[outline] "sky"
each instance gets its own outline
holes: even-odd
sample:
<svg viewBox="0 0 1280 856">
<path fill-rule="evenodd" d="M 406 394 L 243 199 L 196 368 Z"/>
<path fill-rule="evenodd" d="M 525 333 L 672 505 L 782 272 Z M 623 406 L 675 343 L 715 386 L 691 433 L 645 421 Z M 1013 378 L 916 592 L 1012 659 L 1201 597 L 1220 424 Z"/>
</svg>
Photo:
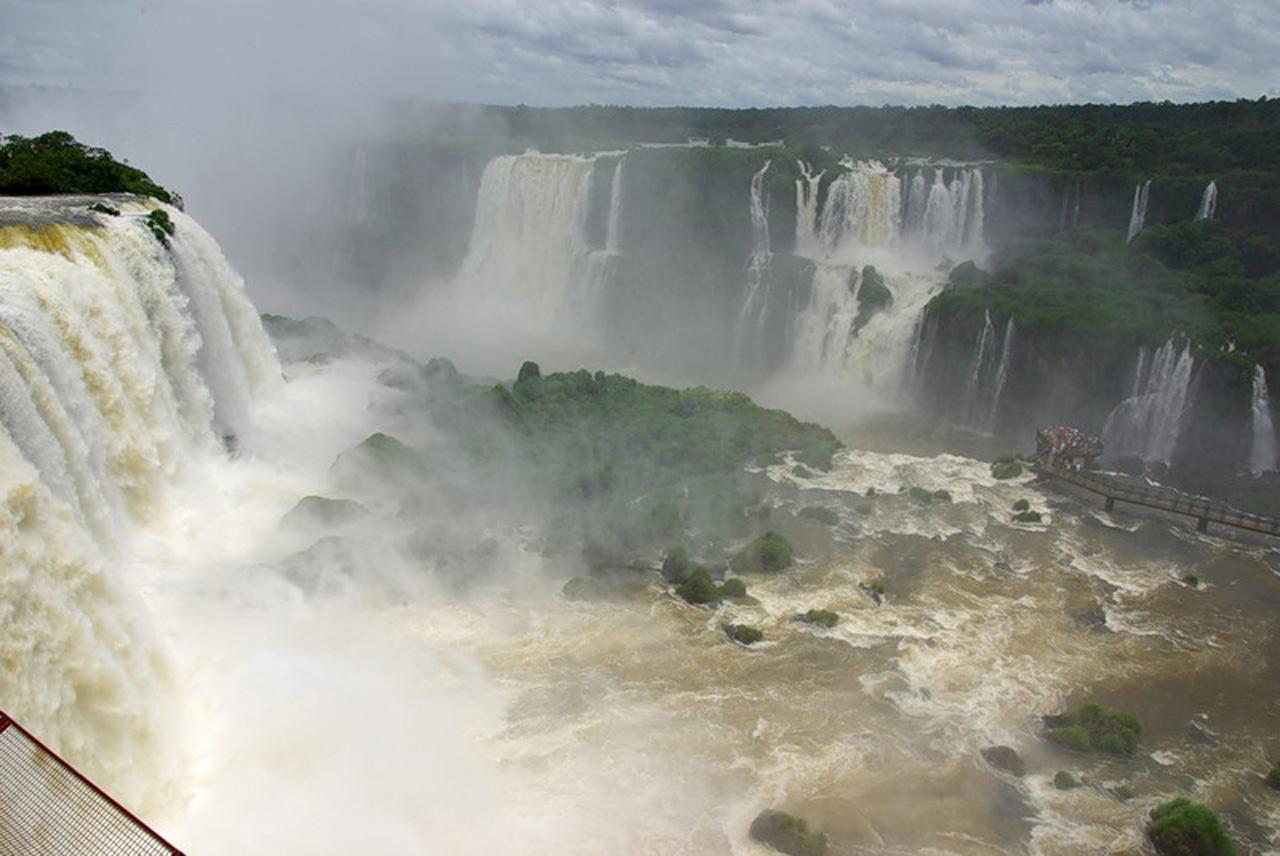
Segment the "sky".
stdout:
<svg viewBox="0 0 1280 856">
<path fill-rule="evenodd" d="M 584 103 L 729 106 L 832 104 L 1020 104 L 1154 100 L 1192 101 L 1280 95 L 1280 3 L 1275 0 L 1030 0 L 478 0 L 0 0 L 0 84 L 42 84 L 137 91 L 174 90 L 201 98 L 267 90 L 304 94 L 419 96 L 431 100 L 555 106 Z"/>
</svg>

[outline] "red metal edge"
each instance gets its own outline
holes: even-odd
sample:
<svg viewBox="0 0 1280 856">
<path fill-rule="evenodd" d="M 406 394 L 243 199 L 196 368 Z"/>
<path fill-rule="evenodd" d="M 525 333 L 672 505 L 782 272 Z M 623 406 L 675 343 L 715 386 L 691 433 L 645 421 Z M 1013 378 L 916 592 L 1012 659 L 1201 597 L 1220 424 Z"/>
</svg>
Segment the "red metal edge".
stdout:
<svg viewBox="0 0 1280 856">
<path fill-rule="evenodd" d="M 4 712 L 0 709 L 0 733 L 4 732 L 9 726 L 13 726 L 20 733 L 54 759 L 63 768 L 101 797 L 117 810 L 136 824 L 160 844 L 168 848 L 173 856 L 184 856 L 186 855 L 91 780 Z"/>
</svg>

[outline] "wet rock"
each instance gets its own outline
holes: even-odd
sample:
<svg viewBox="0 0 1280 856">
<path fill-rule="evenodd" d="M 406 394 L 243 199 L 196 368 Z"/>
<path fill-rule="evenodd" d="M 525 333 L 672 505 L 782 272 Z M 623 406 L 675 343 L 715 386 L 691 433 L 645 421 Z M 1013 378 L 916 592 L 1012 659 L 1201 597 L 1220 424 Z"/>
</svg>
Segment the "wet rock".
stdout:
<svg viewBox="0 0 1280 856">
<path fill-rule="evenodd" d="M 1185 733 L 1186 739 L 1190 742 L 1199 745 L 1212 747 L 1219 744 L 1217 737 L 1204 726 L 1194 720 L 1188 724 Z"/>
<path fill-rule="evenodd" d="M 987 747 L 981 750 L 981 755 L 992 767 L 1009 773 L 1019 778 L 1023 777 L 1026 772 L 1026 767 L 1024 762 L 1016 751 L 1011 747 L 999 745 Z"/>
<path fill-rule="evenodd" d="M 575 601 L 592 601 L 604 599 L 607 595 L 606 586 L 598 580 L 587 577 L 573 577 L 564 584 L 561 594 L 566 600 Z"/>
<path fill-rule="evenodd" d="M 807 821 L 781 811 L 766 810 L 756 817 L 748 830 L 751 838 L 789 856 L 822 856 L 826 853 L 827 841 L 825 834 L 810 830 Z"/>
<path fill-rule="evenodd" d="M 858 586 L 877 606 L 882 604 L 886 591 L 882 582 L 878 581 L 873 581 L 869 583 L 864 583 L 860 582 Z"/>
</svg>

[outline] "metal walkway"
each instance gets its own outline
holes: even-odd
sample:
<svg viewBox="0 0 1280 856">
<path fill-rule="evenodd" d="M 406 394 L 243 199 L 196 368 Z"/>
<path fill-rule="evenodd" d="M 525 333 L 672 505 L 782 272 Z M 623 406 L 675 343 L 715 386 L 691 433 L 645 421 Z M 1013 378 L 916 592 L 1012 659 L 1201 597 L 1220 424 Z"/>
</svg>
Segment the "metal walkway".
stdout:
<svg viewBox="0 0 1280 856">
<path fill-rule="evenodd" d="M 1197 518 L 1199 531 L 1206 532 L 1209 522 L 1260 533 L 1280 537 L 1280 519 L 1253 514 L 1235 509 L 1223 503 L 1185 494 L 1170 488 L 1126 484 L 1122 478 L 1095 473 L 1062 471 L 1037 466 L 1034 471 L 1044 477 L 1069 483 L 1106 498 L 1106 511 L 1112 511 L 1117 501 Z"/>
<path fill-rule="evenodd" d="M 180 851 L 0 710 L 0 852 L 6 856 L 105 856 L 181 856 Z"/>
</svg>

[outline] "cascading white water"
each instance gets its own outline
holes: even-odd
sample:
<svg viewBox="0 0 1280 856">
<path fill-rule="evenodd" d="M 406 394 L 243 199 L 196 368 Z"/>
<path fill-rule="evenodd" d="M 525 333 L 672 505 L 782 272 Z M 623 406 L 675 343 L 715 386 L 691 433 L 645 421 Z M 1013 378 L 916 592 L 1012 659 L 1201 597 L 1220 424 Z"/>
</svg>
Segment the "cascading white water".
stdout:
<svg viewBox="0 0 1280 856">
<path fill-rule="evenodd" d="M 1251 445 L 1249 463 L 1250 473 L 1257 474 L 1277 470 L 1277 458 L 1276 439 L 1265 370 L 1261 365 L 1256 365 L 1251 386 Z"/>
<path fill-rule="evenodd" d="M 553 155 L 530 152 L 521 155 L 496 157 L 486 165 L 481 181 L 469 251 L 456 282 L 466 298 L 495 305 L 526 318 L 532 313 L 542 320 L 555 319 L 577 287 L 590 252 L 584 228 L 591 177 L 598 156 Z"/>
<path fill-rule="evenodd" d="M 255 310 L 213 240 L 189 217 L 172 207 L 119 198 L 120 216 L 87 213 L 88 198 L 54 198 L 46 200 L 0 200 L 0 545 L 0 698 L 6 708 L 96 773 L 105 773 L 129 795 L 164 786 L 138 764 L 163 732 L 164 659 L 152 640 L 146 613 L 120 583 L 116 563 L 120 542 L 161 508 L 166 489 L 190 453 L 215 453 L 218 433 L 235 433 L 243 444 L 253 445 L 250 400 L 279 383 L 279 368 Z M 163 244 L 140 219 L 157 206 L 170 216 L 176 233 Z"/>
<path fill-rule="evenodd" d="M 904 196 L 903 178 L 877 161 L 863 162 L 845 159 L 840 162 L 841 172 L 831 180 L 819 208 L 822 173 L 815 175 L 807 163 L 799 162 L 801 177 L 796 183 L 797 205 L 796 254 L 814 261 L 815 271 L 808 302 L 794 323 L 790 364 L 793 370 L 853 377 L 867 387 L 896 394 L 903 388 L 923 308 L 942 286 L 943 279 L 930 269 L 941 259 L 980 258 L 985 255 L 982 169 L 958 168 L 949 184 L 944 169 L 935 167 L 932 188 L 919 171 L 911 177 Z M 868 262 L 877 265 L 893 298 L 889 305 L 860 321 L 861 270 Z M 929 274 L 910 274 L 907 268 L 923 261 Z"/>
<path fill-rule="evenodd" d="M 1139 183 L 1135 188 L 1126 241 L 1131 242 L 1144 227 L 1147 211 L 1151 181 L 1147 179 L 1146 183 Z"/>
<path fill-rule="evenodd" d="M 1116 406 L 1105 421 L 1103 435 L 1108 453 L 1114 456 L 1137 456 L 1146 461 L 1169 464 L 1177 447 L 1190 397 L 1190 390 L 1195 361 L 1189 343 L 1179 350 L 1171 339 L 1155 353 L 1146 376 L 1135 381 L 1139 391 Z M 1139 375 L 1144 361 L 1144 355 L 1139 354 Z"/>
<path fill-rule="evenodd" d="M 1006 322 L 1000 357 L 990 395 L 990 401 L 986 415 L 985 430 L 989 433 L 994 431 L 997 423 L 998 411 L 1000 399 L 1009 374 L 1012 345 L 1015 333 L 1015 328 L 1012 316 Z"/>
<path fill-rule="evenodd" d="M 610 200 L 606 234 L 606 240 L 605 251 L 614 254 L 620 253 L 621 243 L 621 217 L 623 197 L 623 177 L 626 160 L 625 156 L 620 158 L 614 168 L 610 184 Z"/>
<path fill-rule="evenodd" d="M 815 173 L 806 161 L 797 161 L 802 178 L 796 179 L 796 203 L 797 217 L 795 235 L 795 254 L 807 258 L 816 258 L 820 251 L 817 245 L 818 204 L 821 182 L 826 170 Z"/>
<path fill-rule="evenodd" d="M 1212 219 L 1216 212 L 1217 190 L 1216 182 L 1211 180 L 1204 189 L 1198 211 L 1194 220 Z"/>
<path fill-rule="evenodd" d="M 749 186 L 749 211 L 752 237 L 751 252 L 747 261 L 745 291 L 734 336 L 734 348 L 743 363 L 750 363 L 758 359 L 760 338 L 766 326 L 770 295 L 769 269 L 773 256 L 768 225 L 768 197 L 764 190 L 764 179 L 772 161 L 766 160 L 760 169 L 754 173 Z"/>
</svg>

